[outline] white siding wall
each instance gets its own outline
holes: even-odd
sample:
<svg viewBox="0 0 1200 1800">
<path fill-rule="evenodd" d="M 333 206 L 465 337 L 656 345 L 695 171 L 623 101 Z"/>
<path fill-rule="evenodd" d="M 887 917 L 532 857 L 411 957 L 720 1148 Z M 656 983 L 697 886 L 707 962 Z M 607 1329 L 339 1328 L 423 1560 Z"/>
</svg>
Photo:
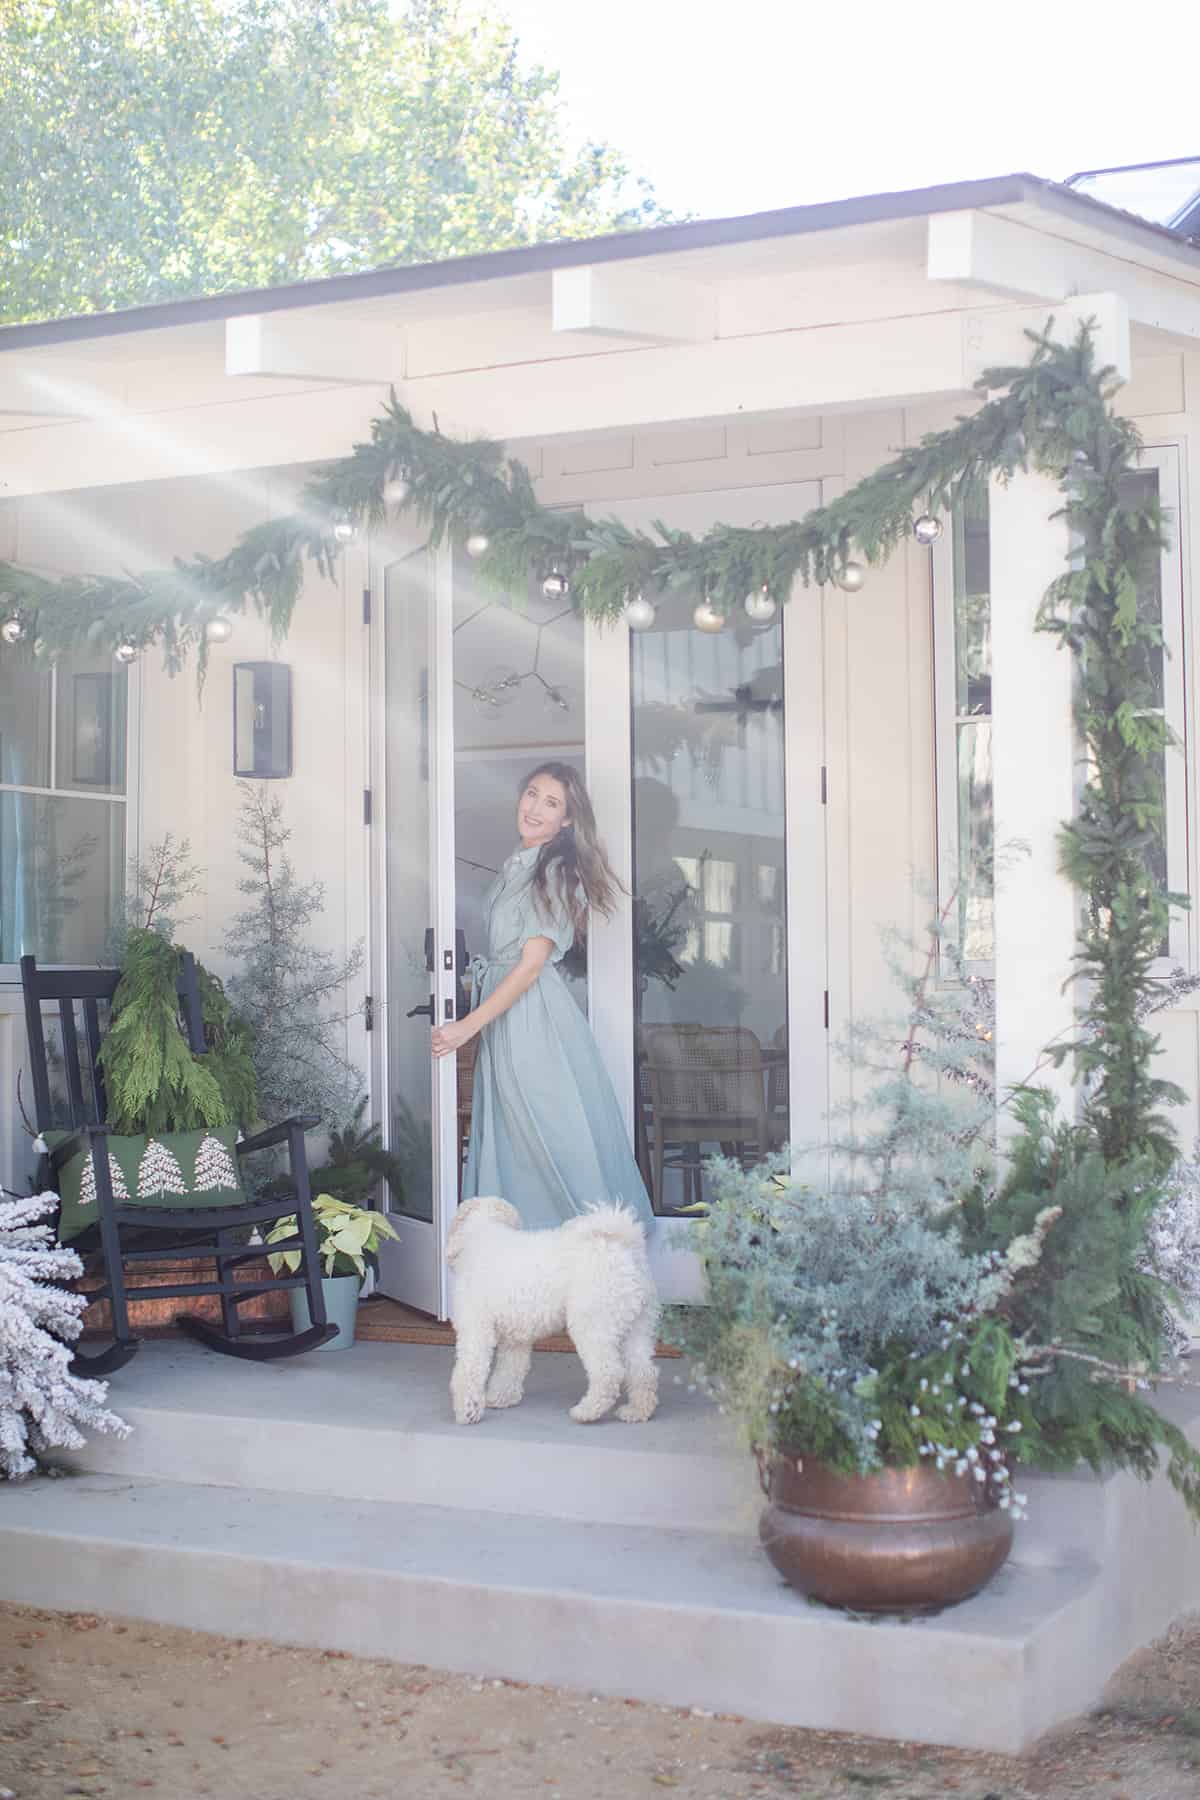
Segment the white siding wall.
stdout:
<svg viewBox="0 0 1200 1800">
<path fill-rule="evenodd" d="M 856 595 L 825 595 L 831 1006 L 834 1032 L 891 1002 L 878 934 L 882 925 L 920 926 L 912 884 L 932 879 L 935 833 L 930 571 L 928 554 L 909 544 Z M 336 585 L 309 574 L 290 637 L 275 653 L 294 670 L 295 776 L 278 785 L 294 835 L 290 849 L 302 878 L 320 877 L 328 890 L 320 938 L 338 954 L 369 934 L 368 859 L 360 796 L 368 778 L 365 649 L 359 601 L 366 560 L 357 547 L 346 556 Z M 543 499 L 560 503 L 820 479 L 829 498 L 904 444 L 948 421 L 953 408 L 927 406 L 906 411 L 727 423 L 515 446 L 533 467 Z M 187 938 L 219 971 L 226 920 L 238 906 L 230 667 L 234 661 L 273 654 L 265 626 L 240 621 L 231 644 L 214 648 L 205 700 L 198 708 L 191 671 L 169 680 L 150 655 L 141 672 L 143 692 L 140 801 L 130 834 L 143 848 L 169 831 L 188 836 L 207 883 Z M 2 554 L 51 568 L 142 567 L 200 550 L 218 554 L 252 521 L 287 506 L 294 473 L 147 482 L 12 504 L 0 526 Z M 1200 425 L 1200 357 L 1157 356 L 1136 367 L 1126 402 L 1150 441 L 1180 444 L 1188 516 L 1200 518 L 1200 457 L 1188 445 Z M 1191 1096 L 1178 1128 L 1188 1142 L 1200 1126 L 1200 1006 L 1191 1003 L 1161 1020 L 1168 1069 Z M 21 1037 L 10 991 L 0 990 L 0 1176 L 20 1177 L 26 1158 L 10 1112 Z M 1182 521 L 1190 631 L 1195 636 L 1189 517 Z M 357 1020 L 349 1029 L 348 1050 L 365 1063 L 366 1042 Z M 1188 724 L 1196 720 L 1197 655 L 1191 654 Z M 818 594 L 800 592 L 796 605 L 822 605 Z M 1195 741 L 1188 748 L 1195 815 Z"/>
</svg>

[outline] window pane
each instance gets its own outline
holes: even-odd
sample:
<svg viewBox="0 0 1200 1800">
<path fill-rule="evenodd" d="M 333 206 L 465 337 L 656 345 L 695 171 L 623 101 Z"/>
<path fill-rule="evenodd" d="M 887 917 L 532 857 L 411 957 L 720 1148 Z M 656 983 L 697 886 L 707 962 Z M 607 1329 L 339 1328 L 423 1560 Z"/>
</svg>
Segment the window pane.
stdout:
<svg viewBox="0 0 1200 1800">
<path fill-rule="evenodd" d="M 35 668 L 32 658 L 20 650 L 5 649 L 0 656 L 0 783 L 47 788 L 50 784 L 51 675 L 49 670 Z"/>
<path fill-rule="evenodd" d="M 990 574 L 987 495 L 985 491 L 957 502 L 953 514 L 954 556 L 954 620 L 956 683 L 956 710 L 960 716 L 991 714 Z"/>
<path fill-rule="evenodd" d="M 970 960 L 990 961 L 994 955 L 993 886 L 993 801 L 990 721 L 980 720 L 957 725 L 957 736 L 960 946 L 963 955 Z"/>
<path fill-rule="evenodd" d="M 652 629 L 631 636 L 636 1051 L 639 1075 L 638 1151 L 657 1209 L 673 1210 L 703 1198 L 702 1160 L 722 1150 L 752 1161 L 788 1139 L 782 624 L 756 631 L 740 621 L 717 636 L 704 636 L 691 623 L 696 595 L 664 595 Z"/>
<path fill-rule="evenodd" d="M 78 799 L 54 799 L 0 791 L 0 962 L 12 963 L 28 952 L 47 962 L 101 962 L 123 886 L 125 855 L 125 805 Z"/>
<path fill-rule="evenodd" d="M 59 662 L 56 670 L 58 687 L 56 720 L 57 758 L 55 787 L 62 789 L 92 788 L 99 792 L 123 793 L 125 789 L 125 752 L 128 673 L 107 657 L 82 654 Z"/>
</svg>

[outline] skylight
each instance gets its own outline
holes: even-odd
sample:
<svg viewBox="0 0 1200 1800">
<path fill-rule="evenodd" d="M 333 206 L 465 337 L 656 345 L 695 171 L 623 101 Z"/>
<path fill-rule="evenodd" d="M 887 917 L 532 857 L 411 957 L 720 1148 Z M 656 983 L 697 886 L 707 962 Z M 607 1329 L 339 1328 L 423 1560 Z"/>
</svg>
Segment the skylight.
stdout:
<svg viewBox="0 0 1200 1800">
<path fill-rule="evenodd" d="M 1200 160 L 1200 156 L 1174 161 L 1080 172 L 1065 184 L 1107 205 L 1121 209 L 1189 235 L 1200 234 Z"/>
</svg>

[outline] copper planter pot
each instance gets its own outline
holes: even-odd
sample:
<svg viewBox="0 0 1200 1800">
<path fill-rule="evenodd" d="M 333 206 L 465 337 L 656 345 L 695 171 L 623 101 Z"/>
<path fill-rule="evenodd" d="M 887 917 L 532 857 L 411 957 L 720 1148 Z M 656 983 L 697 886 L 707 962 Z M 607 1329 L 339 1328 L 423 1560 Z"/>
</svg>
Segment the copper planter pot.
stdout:
<svg viewBox="0 0 1200 1800">
<path fill-rule="evenodd" d="M 928 1466 L 847 1476 L 792 1454 L 780 1454 L 772 1463 L 768 1506 L 760 1519 L 760 1538 L 768 1557 L 790 1585 L 816 1600 L 860 1612 L 921 1612 L 956 1604 L 981 1589 L 1007 1560 L 1014 1533 L 1010 1514 L 988 1503 L 974 1479 L 939 1473 Z"/>
</svg>

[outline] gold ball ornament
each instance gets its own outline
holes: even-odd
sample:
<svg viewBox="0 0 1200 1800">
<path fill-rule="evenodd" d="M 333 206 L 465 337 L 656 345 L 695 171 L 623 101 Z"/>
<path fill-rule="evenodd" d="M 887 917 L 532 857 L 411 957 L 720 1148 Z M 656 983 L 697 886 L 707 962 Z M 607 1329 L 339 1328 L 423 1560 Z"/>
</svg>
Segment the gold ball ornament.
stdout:
<svg viewBox="0 0 1200 1800">
<path fill-rule="evenodd" d="M 223 615 L 217 615 L 210 619 L 205 625 L 205 637 L 209 643 L 223 643 L 229 641 L 233 634 L 233 626 L 231 621 Z"/>
<path fill-rule="evenodd" d="M 347 514 L 343 513 L 336 518 L 332 527 L 332 535 L 337 542 L 344 545 L 353 541 L 356 535 L 356 526 L 354 520 Z"/>
<path fill-rule="evenodd" d="M 919 516 L 913 523 L 913 535 L 917 543 L 925 547 L 931 546 L 942 536 L 943 530 L 942 521 L 927 513 Z"/>
<path fill-rule="evenodd" d="M 863 565 L 856 561 L 848 561 L 840 569 L 835 579 L 839 588 L 849 593 L 859 592 L 865 584 L 866 571 Z"/>
<path fill-rule="evenodd" d="M 698 630 L 707 634 L 716 634 L 724 629 L 727 621 L 725 615 L 713 607 L 707 599 L 698 604 L 693 611 L 693 623 Z"/>
<path fill-rule="evenodd" d="M 129 642 L 125 642 L 118 645 L 114 652 L 114 658 L 121 665 L 128 666 L 136 660 L 139 654 L 139 646 Z"/>
<path fill-rule="evenodd" d="M 11 647 L 16 645 L 22 641 L 25 635 L 25 627 L 23 621 L 15 615 L 6 619 L 0 627 L 0 639 L 5 644 Z"/>
<path fill-rule="evenodd" d="M 468 556 L 476 560 L 483 557 L 490 548 L 490 539 L 487 534 L 481 531 L 471 532 L 465 540 L 465 549 Z"/>
<path fill-rule="evenodd" d="M 406 504 L 410 490 L 409 484 L 402 476 L 395 476 L 388 480 L 383 487 L 382 494 L 383 501 L 389 506 L 399 508 Z"/>
<path fill-rule="evenodd" d="M 553 569 L 544 579 L 541 586 L 543 596 L 548 600 L 553 600 L 565 598 L 569 591 L 569 584 L 568 577 L 558 569 Z"/>
</svg>

